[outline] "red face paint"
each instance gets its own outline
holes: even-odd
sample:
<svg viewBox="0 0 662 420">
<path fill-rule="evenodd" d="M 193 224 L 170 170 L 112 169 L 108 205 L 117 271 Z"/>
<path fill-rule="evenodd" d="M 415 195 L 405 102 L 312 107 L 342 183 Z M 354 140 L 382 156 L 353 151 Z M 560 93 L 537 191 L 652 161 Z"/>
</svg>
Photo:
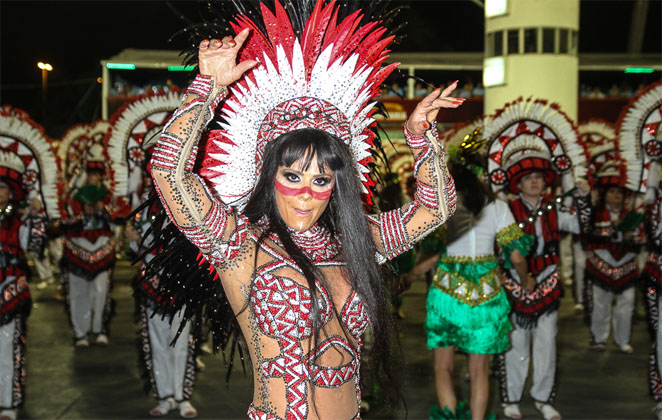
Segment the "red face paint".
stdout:
<svg viewBox="0 0 662 420">
<path fill-rule="evenodd" d="M 277 191 L 284 195 L 289 196 L 297 196 L 301 194 L 310 194 L 314 199 L 319 200 L 328 200 L 332 193 L 333 189 L 331 187 L 329 190 L 322 192 L 315 192 L 308 186 L 300 188 L 293 188 L 286 186 L 282 184 L 276 179 L 274 185 Z"/>
</svg>

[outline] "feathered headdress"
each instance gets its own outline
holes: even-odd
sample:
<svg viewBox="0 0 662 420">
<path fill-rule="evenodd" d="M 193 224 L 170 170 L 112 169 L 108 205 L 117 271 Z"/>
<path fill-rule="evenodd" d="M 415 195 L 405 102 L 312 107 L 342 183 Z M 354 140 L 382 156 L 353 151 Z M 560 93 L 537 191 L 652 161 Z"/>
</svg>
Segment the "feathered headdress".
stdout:
<svg viewBox="0 0 662 420">
<path fill-rule="evenodd" d="M 35 197 L 39 199 L 47 215 L 53 218 L 59 217 L 57 202 L 56 178 L 57 164 L 47 137 L 44 132 L 42 127 L 30 119 L 28 115 L 22 111 L 11 107 L 2 107 L 0 111 L 0 177 L 11 186 L 15 193 L 18 201 L 26 197 L 30 198 Z"/>
<path fill-rule="evenodd" d="M 99 120 L 91 124 L 76 124 L 68 129 L 59 141 L 54 142 L 54 150 L 58 163 L 60 178 L 61 176 L 62 189 L 66 192 L 83 185 L 87 168 L 87 151 L 90 146 L 95 143 L 102 143 L 102 140 L 106 135 L 110 128 L 109 121 Z"/>
<path fill-rule="evenodd" d="M 620 181 L 616 177 L 623 175 L 622 180 L 625 181 L 625 160 L 619 155 L 618 141 L 616 137 L 616 132 L 612 124 L 600 119 L 591 119 L 578 126 L 579 138 L 579 142 L 583 149 L 586 157 L 587 173 L 588 181 L 593 185 L 603 187 L 607 185 L 618 185 Z M 624 183 L 618 186 L 624 186 Z"/>
<path fill-rule="evenodd" d="M 449 152 L 449 159 L 452 164 L 459 164 L 479 174 L 485 169 L 485 159 L 486 141 L 483 137 L 482 133 L 483 125 L 483 116 L 473 121 L 458 123 L 453 126 L 448 130 L 440 134 L 440 141 L 444 142 Z"/>
<path fill-rule="evenodd" d="M 201 172 L 226 204 L 241 208 L 247 203 L 261 170 L 261 160 L 266 145 L 283 133 L 302 128 L 316 128 L 335 135 L 349 147 L 355 160 L 357 172 L 366 194 L 373 183 L 369 176 L 374 132 L 369 128 L 373 125 L 374 99 L 379 93 L 382 83 L 398 64 L 382 65 L 387 57 L 387 47 L 394 37 L 376 19 L 376 15 L 355 10 L 342 18 L 345 8 L 336 5 L 335 1 L 318 0 L 311 9 L 312 1 L 287 2 L 285 7 L 275 0 L 272 9 L 261 3 L 259 13 L 239 2 L 233 2 L 241 14 L 229 24 L 235 32 L 250 28 L 251 32 L 237 60 L 255 59 L 261 63 L 232 87 L 221 111 L 221 129 L 212 131 L 205 146 L 206 156 Z M 375 7 L 370 1 L 353 6 L 368 6 L 374 13 Z"/>
<path fill-rule="evenodd" d="M 639 94 L 622 113 L 617 124 L 617 135 L 619 139 L 619 148 L 622 156 L 628 162 L 626 187 L 634 191 L 646 192 L 648 186 L 656 186 L 659 181 L 657 175 L 662 157 L 662 130 L 661 126 L 662 118 L 662 82 L 657 82 L 650 85 Z"/>
<path fill-rule="evenodd" d="M 575 181 L 586 175 L 585 157 L 582 148 L 579 144 L 577 130 L 568 116 L 555 104 L 550 104 L 545 100 L 528 98 L 526 100 L 519 98 L 488 118 L 485 124 L 483 135 L 487 142 L 487 165 L 489 181 L 494 191 L 499 192 L 505 188 L 512 193 L 518 193 L 517 183 L 522 176 L 537 171 L 542 172 L 548 185 L 552 183 L 557 173 L 561 175 L 563 191 L 569 191 L 574 187 Z"/>
<path fill-rule="evenodd" d="M 139 195 L 138 191 L 142 188 L 142 172 L 146 164 L 149 145 L 153 145 L 164 125 L 172 113 L 181 103 L 181 93 L 174 91 L 169 92 L 151 93 L 139 97 L 127 103 L 114 113 L 110 120 L 111 128 L 108 134 L 108 152 L 115 177 L 115 196 L 125 197 L 130 200 L 131 207 L 135 207 L 138 203 Z"/>
</svg>

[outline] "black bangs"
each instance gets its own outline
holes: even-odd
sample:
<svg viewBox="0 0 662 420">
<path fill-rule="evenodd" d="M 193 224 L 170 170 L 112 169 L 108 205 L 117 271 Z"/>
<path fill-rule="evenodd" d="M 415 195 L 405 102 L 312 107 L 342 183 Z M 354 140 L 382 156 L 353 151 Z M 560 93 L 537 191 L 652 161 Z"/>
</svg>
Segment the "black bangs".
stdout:
<svg viewBox="0 0 662 420">
<path fill-rule="evenodd" d="M 280 156 L 279 166 L 285 166 L 290 167 L 297 161 L 303 158 L 304 161 L 303 170 L 308 170 L 315 155 L 317 155 L 317 167 L 320 172 L 324 172 L 325 167 L 335 172 L 343 168 L 345 164 L 341 157 L 342 153 L 338 148 L 345 147 L 341 140 L 334 136 L 322 130 L 311 128 L 305 128 L 281 135 L 282 140 L 277 147 L 281 149 L 281 153 L 276 152 L 276 156 Z"/>
</svg>

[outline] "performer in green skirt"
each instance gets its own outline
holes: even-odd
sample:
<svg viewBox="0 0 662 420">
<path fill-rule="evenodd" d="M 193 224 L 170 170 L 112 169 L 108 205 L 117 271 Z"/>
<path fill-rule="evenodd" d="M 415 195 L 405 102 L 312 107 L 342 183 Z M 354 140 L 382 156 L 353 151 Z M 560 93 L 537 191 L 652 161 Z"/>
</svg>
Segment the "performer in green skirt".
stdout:
<svg viewBox="0 0 662 420">
<path fill-rule="evenodd" d="M 500 247 L 506 268 L 515 268 L 523 279 L 530 281 L 527 287 L 533 287 L 534 279 L 529 275 L 525 259 L 534 238 L 524 233 L 515 222 L 507 204 L 495 198 L 481 182 L 473 171 L 456 163 L 451 170 L 455 178 L 459 197 L 456 214 L 447 224 L 448 233 L 447 246 L 437 263 L 436 273 L 427 297 L 427 316 L 425 325 L 427 336 L 427 347 L 434 350 L 435 385 L 439 406 L 430 410 L 431 418 L 464 417 L 458 411 L 466 411 L 462 404 L 458 405 L 452 382 L 453 361 L 456 350 L 467 352 L 471 385 L 470 410 L 472 419 L 484 419 L 489 394 L 488 371 L 489 354 L 501 353 L 509 348 L 508 333 L 512 328 L 509 318 L 510 305 L 501 285 L 499 264 L 495 252 L 495 241 Z"/>
</svg>

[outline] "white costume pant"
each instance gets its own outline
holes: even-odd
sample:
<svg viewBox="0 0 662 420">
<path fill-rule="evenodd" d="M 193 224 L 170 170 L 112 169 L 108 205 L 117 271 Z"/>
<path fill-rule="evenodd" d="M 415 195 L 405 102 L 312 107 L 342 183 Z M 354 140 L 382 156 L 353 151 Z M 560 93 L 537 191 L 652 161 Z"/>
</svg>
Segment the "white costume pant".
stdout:
<svg viewBox="0 0 662 420">
<path fill-rule="evenodd" d="M 559 242 L 559 252 L 560 262 L 559 273 L 564 281 L 570 279 L 574 280 L 573 275 L 574 262 L 573 253 L 573 234 L 563 233 L 561 239 Z"/>
<path fill-rule="evenodd" d="M 530 329 L 519 327 L 513 315 L 512 319 L 514 328 L 511 332 L 511 349 L 504 353 L 505 363 L 505 384 L 502 377 L 502 397 L 507 395 L 507 401 L 503 402 L 515 403 L 521 400 L 524 386 L 532 357 L 533 361 L 533 381 L 530 394 L 533 399 L 540 402 L 551 402 L 555 395 L 556 355 L 556 343 L 558 311 L 556 310 L 543 315 L 539 318 L 535 327 Z"/>
<path fill-rule="evenodd" d="M 574 240 L 572 245 L 574 261 L 574 272 L 573 283 L 575 302 L 580 304 L 584 304 L 584 291 L 585 283 L 584 279 L 586 263 L 586 252 L 582 245 L 581 241 L 577 240 Z"/>
<path fill-rule="evenodd" d="M 42 259 L 37 253 L 30 252 L 29 256 L 34 263 L 36 273 L 37 271 L 38 280 L 41 282 L 45 281 L 49 281 L 53 278 L 53 273 L 50 262 L 46 254 Z"/>
<path fill-rule="evenodd" d="M 106 270 L 101 272 L 91 281 L 68 272 L 68 294 L 70 314 L 71 321 L 75 338 L 85 338 L 89 332 L 95 333 L 99 333 L 103 332 L 103 318 L 106 301 L 109 290 L 109 271 Z"/>
<path fill-rule="evenodd" d="M 19 406 L 23 403 L 24 393 L 23 385 L 24 377 L 24 330 L 23 317 L 17 314 L 11 321 L 4 325 L 0 326 L 0 408 L 7 409 L 15 408 Z"/>
<path fill-rule="evenodd" d="M 616 295 L 616 304 L 613 313 L 613 321 L 612 318 L 612 302 L 614 293 L 606 290 L 596 285 L 592 285 L 592 293 L 593 301 L 591 317 L 591 331 L 593 343 L 606 343 L 610 329 L 610 320 L 612 320 L 614 332 L 613 339 L 618 346 L 627 345 L 630 341 L 632 316 L 635 304 L 635 287 L 630 287 Z"/>
<path fill-rule="evenodd" d="M 16 319 L 0 327 L 0 407 L 5 408 L 12 408 L 13 403 L 14 363 L 14 335 Z"/>
<path fill-rule="evenodd" d="M 194 380 L 186 376 L 191 374 L 191 368 L 187 373 L 187 362 L 193 362 L 193 346 L 189 343 L 190 338 L 191 321 L 186 322 L 175 344 L 171 346 L 183 317 L 183 309 L 177 313 L 171 323 L 169 317 L 163 318 L 158 314 L 154 315 L 154 309 L 147 309 L 147 327 L 151 352 L 151 371 L 153 390 L 158 399 L 173 397 L 178 401 L 189 399 L 191 390 L 185 390 L 187 379 Z"/>
<path fill-rule="evenodd" d="M 659 310 L 662 306 L 662 293 L 660 293 L 657 300 L 657 310 L 658 308 L 657 316 L 658 316 L 656 332 L 656 342 L 655 340 L 656 348 L 656 359 L 658 362 L 658 376 L 662 378 L 662 369 L 660 365 L 659 361 L 662 361 L 662 322 L 659 322 Z"/>
</svg>

